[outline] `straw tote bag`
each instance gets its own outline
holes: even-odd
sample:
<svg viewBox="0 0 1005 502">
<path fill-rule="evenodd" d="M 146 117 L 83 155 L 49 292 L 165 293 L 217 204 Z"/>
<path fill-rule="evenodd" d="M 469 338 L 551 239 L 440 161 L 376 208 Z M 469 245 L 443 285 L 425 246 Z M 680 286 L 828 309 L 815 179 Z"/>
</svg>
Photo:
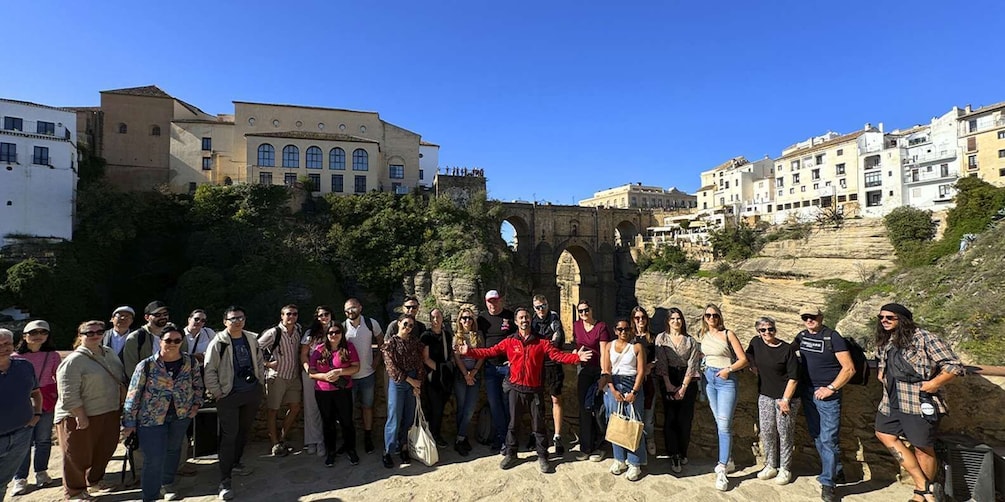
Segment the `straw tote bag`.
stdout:
<svg viewBox="0 0 1005 502">
<path fill-rule="evenodd" d="M 644 423 L 639 418 L 635 410 L 634 406 L 629 403 L 619 403 L 618 410 L 610 415 L 605 438 L 610 442 L 618 445 L 630 451 L 637 451 L 643 434 Z"/>
<path fill-rule="evenodd" d="M 433 436 L 430 431 L 421 407 L 417 402 L 416 409 L 416 413 L 413 424 L 408 433 L 408 450 L 411 457 L 418 460 L 427 466 L 433 466 L 438 460 L 438 450 Z"/>
</svg>

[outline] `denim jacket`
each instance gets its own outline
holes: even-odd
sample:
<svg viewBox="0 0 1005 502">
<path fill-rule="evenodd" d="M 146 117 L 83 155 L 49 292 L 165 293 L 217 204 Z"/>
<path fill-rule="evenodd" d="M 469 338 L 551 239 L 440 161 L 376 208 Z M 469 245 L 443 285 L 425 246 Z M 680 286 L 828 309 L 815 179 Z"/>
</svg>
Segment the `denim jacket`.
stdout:
<svg viewBox="0 0 1005 502">
<path fill-rule="evenodd" d="M 158 355 L 151 356 L 141 361 L 133 375 L 128 388 L 128 392 L 124 405 L 122 420 L 123 427 L 146 427 L 163 425 L 172 401 L 178 418 L 188 417 L 193 411 L 202 405 L 204 389 L 201 367 L 193 357 L 182 354 L 182 366 L 176 378 L 172 378 L 164 363 Z"/>
</svg>

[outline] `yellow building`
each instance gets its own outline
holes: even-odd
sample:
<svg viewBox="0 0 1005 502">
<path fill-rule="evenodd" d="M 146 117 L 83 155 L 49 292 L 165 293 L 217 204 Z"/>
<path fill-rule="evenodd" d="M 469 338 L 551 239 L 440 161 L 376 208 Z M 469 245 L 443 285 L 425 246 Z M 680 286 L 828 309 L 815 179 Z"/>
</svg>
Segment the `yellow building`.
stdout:
<svg viewBox="0 0 1005 502">
<path fill-rule="evenodd" d="M 986 181 L 998 186 L 1005 186 L 1005 102 L 972 110 L 968 105 L 965 109 L 958 122 L 959 147 L 963 152 L 964 163 L 961 167 L 961 175 L 977 176 Z"/>
<path fill-rule="evenodd" d="M 696 207 L 696 197 L 681 191 L 674 187 L 667 189 L 655 186 L 645 186 L 639 183 L 620 186 L 596 192 L 593 197 L 579 201 L 579 206 L 619 208 L 648 208 L 671 209 L 686 209 Z"/>
</svg>

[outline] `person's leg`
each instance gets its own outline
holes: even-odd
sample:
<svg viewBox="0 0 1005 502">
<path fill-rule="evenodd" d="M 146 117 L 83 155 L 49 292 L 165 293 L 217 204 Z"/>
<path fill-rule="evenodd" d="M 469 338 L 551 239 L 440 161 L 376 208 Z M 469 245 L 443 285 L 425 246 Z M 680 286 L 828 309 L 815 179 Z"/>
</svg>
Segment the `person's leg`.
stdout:
<svg viewBox="0 0 1005 502">
<path fill-rule="evenodd" d="M 494 448 L 499 447 L 504 443 L 507 429 L 509 412 L 509 405 L 503 390 L 504 373 L 503 371 L 504 367 L 497 366 L 486 363 L 485 368 L 486 396 L 489 405 L 492 422 L 493 434 L 491 440 L 491 446 Z"/>
<path fill-rule="evenodd" d="M 29 436 L 29 443 L 28 448 L 24 453 L 24 457 L 17 467 L 13 477 L 14 480 L 24 480 L 27 478 L 32 457 L 31 454 L 31 447 L 34 442 L 34 435 L 42 421 L 32 429 L 32 432 Z M 2 462 L 10 462 L 11 451 L 4 447 L 10 445 L 4 445 L 2 440 L 0 440 L 0 456 L 4 456 Z M 4 476 L 0 476 L 0 483 L 6 483 L 8 478 Z M 6 492 L 0 492 L 0 497 L 1 495 Z M 36 451 L 37 454 L 37 446 Z"/>
<path fill-rule="evenodd" d="M 914 483 L 916 488 L 924 490 L 929 479 L 922 469 L 914 452 L 908 447 L 895 435 L 877 431 L 876 434 L 877 439 L 888 449 L 893 457 L 910 475 Z"/>
<path fill-rule="evenodd" d="M 677 414 L 679 441 L 678 440 L 679 454 L 682 458 L 686 459 L 688 455 L 691 434 L 696 403 L 699 392 L 699 383 L 693 382 L 689 386 L 685 392 L 684 398 L 681 400 Z"/>
<path fill-rule="evenodd" d="M 24 456 L 29 452 L 32 439 L 32 430 L 25 427 L 24 429 L 16 431 L 0 438 L 0 491 L 0 501 L 2 501 L 7 489 L 8 482 L 12 479 L 23 461 Z"/>
<path fill-rule="evenodd" d="M 324 440 L 324 447 L 326 451 L 333 454 L 337 449 L 336 439 L 337 417 L 334 408 L 334 400 L 332 397 L 333 391 L 323 391 L 315 389 L 315 394 L 318 410 L 322 418 L 322 429 Z"/>
<path fill-rule="evenodd" d="M 353 409 L 353 405 L 351 391 L 347 389 L 344 389 L 333 392 L 334 410 L 340 424 L 343 437 L 343 444 L 347 453 L 351 452 L 355 454 L 356 446 L 356 436 Z"/>
<path fill-rule="evenodd" d="M 820 422 L 820 431 L 816 441 L 816 445 L 821 457 L 822 471 L 818 479 L 822 486 L 834 486 L 837 473 L 840 469 L 838 439 L 839 441 L 841 402 L 840 395 L 827 400 L 816 400 L 814 404 L 819 412 Z"/>
<path fill-rule="evenodd" d="M 257 388 L 252 391 L 241 393 L 244 397 L 244 401 L 239 408 L 239 414 L 237 438 L 235 453 L 235 463 L 241 463 L 243 457 L 244 449 L 247 443 L 254 420 L 260 405 L 261 397 L 261 390 Z"/>
<path fill-rule="evenodd" d="M 579 424 L 580 440 L 580 449 L 582 454 L 590 454 L 597 446 L 594 440 L 595 428 L 595 422 L 593 417 L 590 413 L 585 411 L 583 407 L 588 397 L 587 393 L 589 389 L 597 380 L 599 376 L 599 371 L 589 367 L 580 367 L 577 376 L 577 397 L 580 410 Z"/>
<path fill-rule="evenodd" d="M 473 411 L 473 403 L 468 403 L 467 394 L 468 385 L 463 377 L 455 379 L 454 386 L 456 405 L 455 409 L 456 411 L 457 435 L 459 439 L 467 436 L 470 417 L 466 416 L 469 408 Z"/>
<path fill-rule="evenodd" d="M 603 394 L 604 405 L 608 420 L 609 421 L 611 415 L 619 411 L 620 405 L 609 389 L 605 388 Z M 611 445 L 613 458 L 616 462 L 625 463 L 627 459 L 626 450 L 622 447 L 612 442 Z M 617 382 L 614 383 L 617 387 Z"/>
<path fill-rule="evenodd" d="M 278 444 L 281 439 L 277 430 L 277 419 L 278 413 L 282 405 L 282 398 L 285 387 L 283 379 L 276 376 L 265 380 L 266 421 L 267 429 L 270 442 L 270 447 Z"/>
<path fill-rule="evenodd" d="M 183 418 L 177 418 L 165 424 L 169 426 L 167 433 L 167 443 L 165 460 L 163 466 L 163 472 L 161 481 L 161 485 L 169 485 L 174 483 L 177 465 L 181 456 L 182 444 L 185 438 L 188 427 L 191 422 L 190 418 L 187 417 Z"/>
<path fill-rule="evenodd" d="M 301 383 L 303 396 L 302 403 L 302 407 L 304 418 L 304 445 L 318 445 L 324 443 L 323 427 L 319 410 L 314 392 L 314 384 L 306 372 L 301 372 Z"/>
<path fill-rule="evenodd" d="M 143 453 L 143 467 L 141 473 L 141 487 L 144 502 L 158 500 L 161 486 L 162 474 L 165 463 L 165 452 L 168 445 L 168 432 L 169 426 L 166 422 L 164 425 L 144 427 L 137 427 L 137 433 L 140 444 L 140 449 Z"/>
<path fill-rule="evenodd" d="M 518 449 L 518 441 L 519 427 L 522 417 L 524 403 L 521 401 L 525 394 L 514 390 L 507 393 L 508 403 L 508 410 L 509 416 L 505 446 L 504 455 L 508 457 L 516 457 Z M 530 405 L 533 403 L 525 403 Z"/>
<path fill-rule="evenodd" d="M 645 398 L 643 405 L 644 412 L 642 417 L 645 425 L 644 430 L 644 439 L 648 445 L 652 444 L 655 449 L 655 407 L 656 395 L 653 375 L 647 375 L 644 380 L 644 384 L 642 390 L 644 394 Z"/>
<path fill-rule="evenodd" d="M 297 421 L 302 407 L 301 405 L 303 394 L 301 381 L 299 377 L 297 377 L 286 380 L 286 390 L 284 394 L 284 401 L 288 406 L 288 410 L 283 421 L 280 436 L 280 441 L 286 441 L 288 437 L 288 433 L 292 430 Z"/>
<path fill-rule="evenodd" d="M 232 468 L 235 461 L 236 447 L 239 424 L 239 410 L 237 406 L 237 395 L 232 394 L 217 400 L 216 405 L 219 431 L 218 454 L 218 465 L 220 472 L 221 482 L 228 481 L 231 477 Z"/>
<path fill-rule="evenodd" d="M 765 468 L 779 468 L 779 463 L 778 433 L 776 423 L 777 417 L 782 413 L 776 413 L 776 404 L 774 399 L 759 393 L 758 398 L 758 423 L 760 436 L 761 446 L 765 459 Z"/>
<path fill-rule="evenodd" d="M 791 472 L 792 459 L 795 443 L 795 417 L 799 410 L 800 399 L 792 399 L 789 404 L 790 408 L 790 412 L 786 414 L 778 413 L 776 426 L 778 431 L 779 439 L 779 463 L 781 468 Z"/>
<path fill-rule="evenodd" d="M 353 403 L 358 399 L 360 404 L 364 433 L 364 444 L 367 452 L 373 449 L 372 441 L 373 419 L 374 395 L 377 375 L 374 373 L 366 377 L 353 381 Z"/>
<path fill-rule="evenodd" d="M 635 450 L 626 450 L 627 460 L 628 464 L 638 467 L 646 464 L 647 458 L 647 447 L 644 435 Z M 636 417 L 641 417 L 645 412 L 644 408 L 645 404 L 645 391 L 643 388 L 636 396 L 633 403 L 630 404 L 631 408 L 634 409 Z M 626 391 L 630 389 L 626 385 Z M 634 385 L 630 383 L 629 385 Z"/>
<path fill-rule="evenodd" d="M 545 394 L 541 392 L 530 394 L 526 394 L 527 398 L 532 402 L 540 403 L 536 406 L 530 406 L 532 433 L 536 441 L 536 450 L 539 459 L 547 459 L 547 445 L 544 406 L 544 398 Z"/>
<path fill-rule="evenodd" d="M 87 481 L 90 486 L 96 486 L 104 477 L 108 463 L 114 454 L 119 442 L 121 411 L 115 411 L 91 417 L 89 428 L 93 429 L 96 434 L 93 444 L 92 462 L 87 474 Z"/>
<path fill-rule="evenodd" d="M 445 401 L 442 390 L 438 386 L 427 383 L 424 387 L 424 391 L 428 388 L 428 392 L 424 392 L 426 396 L 426 406 L 423 407 L 429 425 L 430 431 L 435 439 L 441 439 L 441 432 L 443 412 L 445 405 Z"/>
<path fill-rule="evenodd" d="M 398 430 L 403 417 L 404 405 L 404 393 L 410 391 L 404 387 L 410 387 L 407 382 L 397 383 L 388 378 L 387 405 L 387 417 L 384 432 L 384 454 L 391 454 L 399 450 L 398 435 Z"/>
<path fill-rule="evenodd" d="M 402 451 L 408 451 L 408 441 L 407 434 L 413 420 L 415 419 L 418 402 L 410 384 L 405 382 L 405 387 L 403 399 L 402 416 L 398 428 L 398 440 Z"/>
<path fill-rule="evenodd" d="M 93 435 L 94 431 L 89 428 L 80 430 L 76 429 L 76 419 L 72 417 L 67 417 L 57 424 L 57 435 L 63 454 L 63 466 L 62 473 L 64 492 L 68 499 L 87 489 L 86 472 L 90 468 L 93 451 Z"/>
</svg>

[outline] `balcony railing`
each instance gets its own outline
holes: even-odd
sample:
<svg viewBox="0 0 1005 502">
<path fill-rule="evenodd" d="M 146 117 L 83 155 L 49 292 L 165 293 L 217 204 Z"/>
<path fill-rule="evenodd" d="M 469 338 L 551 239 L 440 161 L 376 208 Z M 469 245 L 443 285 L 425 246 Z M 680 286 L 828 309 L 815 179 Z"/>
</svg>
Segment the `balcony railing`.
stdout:
<svg viewBox="0 0 1005 502">
<path fill-rule="evenodd" d="M 903 165 L 925 164 L 926 163 L 936 162 L 942 160 L 956 158 L 957 153 L 957 149 L 948 149 L 935 152 L 912 156 L 908 158 L 903 159 Z"/>
</svg>

